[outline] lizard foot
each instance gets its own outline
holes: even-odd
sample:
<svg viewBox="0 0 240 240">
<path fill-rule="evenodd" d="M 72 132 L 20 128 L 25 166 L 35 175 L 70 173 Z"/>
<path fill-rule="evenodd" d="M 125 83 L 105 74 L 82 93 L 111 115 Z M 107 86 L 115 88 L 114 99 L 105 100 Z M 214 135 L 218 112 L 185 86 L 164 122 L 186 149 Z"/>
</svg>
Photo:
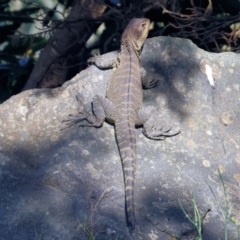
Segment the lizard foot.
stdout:
<svg viewBox="0 0 240 240">
<path fill-rule="evenodd" d="M 67 128 L 71 127 L 76 124 L 78 124 L 78 127 L 100 127 L 103 125 L 103 121 L 102 120 L 98 118 L 94 115 L 85 111 L 81 112 L 80 112 L 76 115 L 69 114 L 71 115 L 69 115 L 67 120 L 63 120 L 63 123 L 65 123 L 66 127 Z"/>
<path fill-rule="evenodd" d="M 103 125 L 103 121 L 97 117 L 93 114 L 92 113 L 88 113 L 86 109 L 84 104 L 81 105 L 84 105 L 84 109 L 83 110 L 78 112 L 76 115 L 70 114 L 68 115 L 68 119 L 62 121 L 65 125 L 60 131 L 73 126 L 78 123 L 78 127 L 100 127 Z M 76 96 L 77 101 L 83 103 L 83 102 L 82 98 L 77 95 Z"/>
<path fill-rule="evenodd" d="M 99 55 L 95 55 L 91 57 L 87 60 L 88 66 L 91 65 L 93 65 L 96 61 L 96 60 Z"/>
<path fill-rule="evenodd" d="M 159 80 L 154 77 L 155 78 L 153 78 L 150 80 L 146 81 L 143 85 L 144 89 L 148 89 L 156 87 L 159 81 Z"/>
<path fill-rule="evenodd" d="M 167 129 L 166 130 L 162 127 L 158 129 L 154 126 L 151 128 L 149 128 L 143 127 L 143 129 L 142 131 L 145 136 L 150 139 L 157 140 L 163 140 L 167 137 L 170 137 L 178 135 L 181 131 L 180 130 L 174 133 L 170 133 L 170 132 L 172 128 L 173 127 L 171 127 Z"/>
</svg>

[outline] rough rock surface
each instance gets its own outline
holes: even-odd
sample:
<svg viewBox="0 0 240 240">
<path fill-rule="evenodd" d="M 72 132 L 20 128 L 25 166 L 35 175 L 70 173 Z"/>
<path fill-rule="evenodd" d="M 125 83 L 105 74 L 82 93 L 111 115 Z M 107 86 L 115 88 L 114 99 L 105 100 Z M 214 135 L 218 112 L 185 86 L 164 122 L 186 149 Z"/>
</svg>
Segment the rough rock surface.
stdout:
<svg viewBox="0 0 240 240">
<path fill-rule="evenodd" d="M 104 94 L 106 83 L 112 70 L 101 71 L 93 65 L 81 73 L 58 89 L 38 89 L 26 91 L 11 98 L 0 106 L 0 176 L 1 180 L 0 197 L 0 240 L 65 239 L 79 240 L 92 239 L 91 235 L 100 240 L 131 239 L 170 240 L 172 235 L 179 239 L 195 239 L 197 235 L 196 229 L 185 216 L 182 206 L 190 218 L 194 219 L 193 198 L 197 208 L 202 216 L 210 209 L 203 221 L 203 239 L 224 239 L 224 218 L 221 214 L 220 203 L 224 214 L 228 211 L 225 206 L 227 200 L 229 209 L 237 224 L 240 225 L 240 84 L 240 55 L 232 53 L 212 54 L 199 49 L 189 40 L 166 37 L 147 39 L 141 58 L 143 66 L 148 72 L 148 77 L 154 77 L 159 79 L 158 87 L 144 91 L 144 105 L 157 105 L 158 112 L 155 117 L 157 126 L 171 126 L 175 129 L 181 128 L 181 134 L 163 141 L 155 141 L 145 138 L 141 132 L 141 128 L 137 130 L 137 164 L 135 194 L 137 228 L 132 232 L 126 227 L 123 176 L 121 163 L 112 125 L 105 123 L 102 128 L 80 128 L 74 127 L 59 131 L 64 127 L 62 122 L 70 114 L 76 114 L 79 109 L 75 96 L 78 90 L 83 94 L 86 102 L 90 102 L 95 94 Z M 235 225 L 228 219 L 227 226 L 229 239 L 238 239 Z M 210 81 L 214 81 L 216 87 L 211 87 Z M 223 182 L 226 192 L 224 196 Z"/>
</svg>

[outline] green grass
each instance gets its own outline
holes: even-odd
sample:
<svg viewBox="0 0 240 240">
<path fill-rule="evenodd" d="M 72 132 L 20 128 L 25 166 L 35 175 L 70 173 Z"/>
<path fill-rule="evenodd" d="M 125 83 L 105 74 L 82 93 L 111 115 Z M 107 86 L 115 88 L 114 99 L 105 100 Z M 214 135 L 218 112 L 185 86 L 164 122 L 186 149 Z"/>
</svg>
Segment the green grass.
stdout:
<svg viewBox="0 0 240 240">
<path fill-rule="evenodd" d="M 236 229 L 237 235 L 237 240 L 240 240 L 240 237 L 239 228 L 236 224 L 236 221 L 234 217 L 231 217 L 231 211 L 229 205 L 229 199 L 226 186 L 221 173 L 220 169 L 218 167 L 218 172 L 221 182 L 223 188 L 224 198 L 224 206 L 222 206 L 222 204 L 218 200 L 213 190 L 209 184 L 207 182 L 207 184 L 211 191 L 215 199 L 220 210 L 222 216 L 224 220 L 224 240 L 228 240 L 228 230 L 227 226 L 228 222 L 230 222 L 234 224 Z"/>
<path fill-rule="evenodd" d="M 88 239 L 89 240 L 96 240 L 96 235 L 98 234 L 94 234 L 94 233 L 91 226 L 88 225 L 86 221 L 82 224 L 78 219 L 78 224 L 79 226 L 83 231 L 85 235 Z"/>
<path fill-rule="evenodd" d="M 179 201 L 179 204 L 182 210 L 187 218 L 195 227 L 197 231 L 198 236 L 197 236 L 196 240 L 202 240 L 202 222 L 204 218 L 205 218 L 207 214 L 210 211 L 209 208 L 203 216 L 201 215 L 196 202 L 195 198 L 192 199 L 192 203 L 194 210 L 194 216 L 192 220 L 189 215 L 187 213 Z"/>
<path fill-rule="evenodd" d="M 218 167 L 218 172 L 221 183 L 223 189 L 224 197 L 224 205 L 222 205 L 213 190 L 209 183 L 206 182 L 213 196 L 216 201 L 217 205 L 220 210 L 222 217 L 224 220 L 224 240 L 229 240 L 229 235 L 227 225 L 228 227 L 228 223 L 231 223 L 235 225 L 237 235 L 237 239 L 235 240 L 240 240 L 240 230 L 236 223 L 236 219 L 233 217 L 231 217 L 231 211 L 229 205 L 229 199 L 226 186 L 221 173 L 220 169 Z M 203 216 L 201 215 L 195 199 L 195 196 L 192 200 L 193 211 L 193 218 L 192 220 L 183 207 L 180 202 L 179 204 L 182 210 L 187 218 L 195 227 L 198 234 L 197 238 L 194 240 L 202 240 L 202 222 L 205 217 L 210 210 L 207 210 L 207 211 Z"/>
</svg>

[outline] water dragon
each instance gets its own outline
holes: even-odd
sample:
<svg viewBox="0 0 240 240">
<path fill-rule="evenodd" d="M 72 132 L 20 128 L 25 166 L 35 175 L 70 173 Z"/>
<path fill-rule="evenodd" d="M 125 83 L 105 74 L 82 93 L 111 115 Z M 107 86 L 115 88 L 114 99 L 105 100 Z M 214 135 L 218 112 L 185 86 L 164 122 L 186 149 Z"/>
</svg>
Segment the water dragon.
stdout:
<svg viewBox="0 0 240 240">
<path fill-rule="evenodd" d="M 120 51 L 117 53 L 117 57 L 109 57 L 105 55 L 92 57 L 88 62 L 93 63 L 99 68 L 114 67 L 113 73 L 108 81 L 106 93 L 106 97 L 97 95 L 93 98 L 92 107 L 92 113 L 82 112 L 75 116 L 71 115 L 72 119 L 66 120 L 72 125 L 78 122 L 80 127 L 88 126 L 101 127 L 105 120 L 114 123 L 115 127 L 117 142 L 122 162 L 124 175 L 127 221 L 131 228 L 135 229 L 134 194 L 134 186 L 136 158 L 136 131 L 135 126 L 139 126 L 143 125 L 143 134 L 150 139 L 158 140 L 162 140 L 166 137 L 170 137 L 179 133 L 170 134 L 170 129 L 164 130 L 155 128 L 150 116 L 154 113 L 155 108 L 150 106 L 142 108 L 143 92 L 143 87 L 148 88 L 152 87 L 156 85 L 156 81 L 153 79 L 147 83 L 142 82 L 141 78 L 140 63 L 140 54 L 144 43 L 149 31 L 150 23 L 149 19 L 143 18 L 135 18 L 130 20 L 122 35 Z"/>
</svg>

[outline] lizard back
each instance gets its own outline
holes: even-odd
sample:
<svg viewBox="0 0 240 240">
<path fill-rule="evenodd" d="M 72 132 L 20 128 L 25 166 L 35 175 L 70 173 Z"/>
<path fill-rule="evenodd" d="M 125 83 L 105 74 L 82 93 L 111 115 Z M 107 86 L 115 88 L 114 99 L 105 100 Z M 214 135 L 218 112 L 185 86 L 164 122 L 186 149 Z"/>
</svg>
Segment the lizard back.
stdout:
<svg viewBox="0 0 240 240">
<path fill-rule="evenodd" d="M 118 56 L 118 62 L 114 73 L 108 84 L 106 97 L 114 104 L 116 110 L 115 112 L 115 116 L 106 116 L 107 119 L 114 121 L 115 125 L 117 141 L 122 163 L 124 175 L 125 189 L 126 209 L 128 222 L 134 230 L 135 226 L 134 201 L 134 179 L 136 159 L 136 133 L 135 126 L 137 123 L 137 115 L 142 103 L 143 96 L 141 79 L 139 58 L 142 46 L 147 36 L 149 30 L 150 20 L 143 18 L 138 19 L 132 19 L 123 33 L 121 43 L 121 50 Z"/>
</svg>

